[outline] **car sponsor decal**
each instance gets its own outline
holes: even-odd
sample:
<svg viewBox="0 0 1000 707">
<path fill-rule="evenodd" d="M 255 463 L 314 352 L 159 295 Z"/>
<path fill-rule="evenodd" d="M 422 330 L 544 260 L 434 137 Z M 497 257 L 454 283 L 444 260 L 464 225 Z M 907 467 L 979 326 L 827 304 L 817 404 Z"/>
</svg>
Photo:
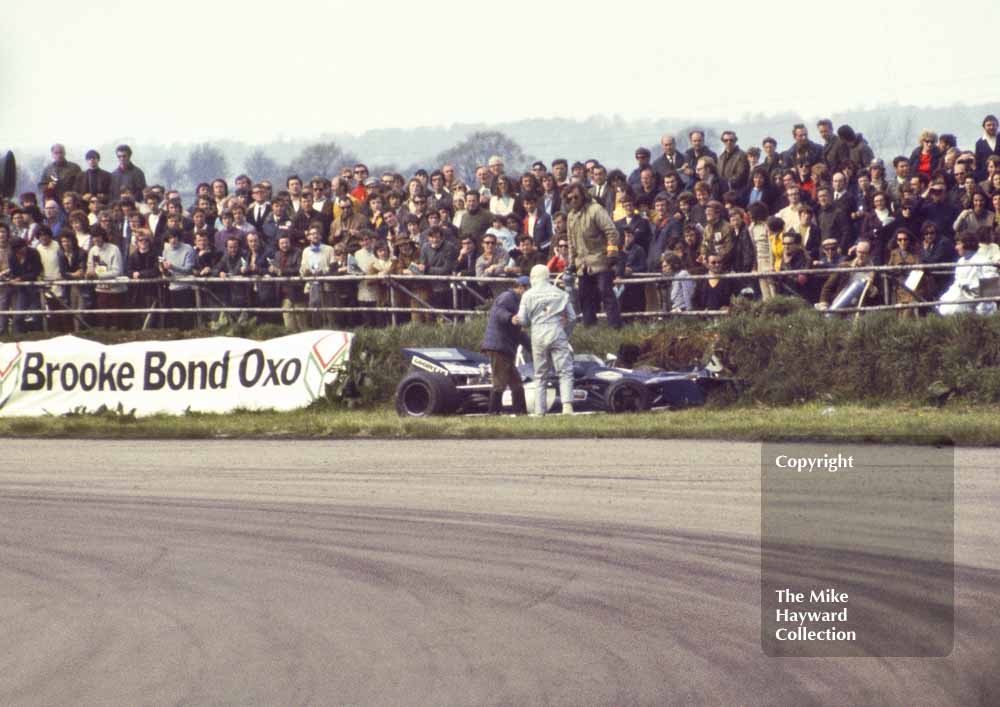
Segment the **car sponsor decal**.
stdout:
<svg viewBox="0 0 1000 707">
<path fill-rule="evenodd" d="M 411 360 L 412 365 L 415 367 L 423 370 L 429 372 L 442 375 L 448 375 L 448 371 L 442 367 L 432 363 L 421 357 L 414 356 Z"/>
</svg>

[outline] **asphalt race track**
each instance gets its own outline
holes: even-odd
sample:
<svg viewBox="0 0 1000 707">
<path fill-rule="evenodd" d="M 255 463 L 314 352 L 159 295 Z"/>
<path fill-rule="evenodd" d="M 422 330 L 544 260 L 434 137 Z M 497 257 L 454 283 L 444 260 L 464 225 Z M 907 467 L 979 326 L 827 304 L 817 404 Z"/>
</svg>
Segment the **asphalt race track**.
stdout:
<svg viewBox="0 0 1000 707">
<path fill-rule="evenodd" d="M 760 446 L 717 442 L 599 441 L 110 442 L 5 440 L 0 494 L 0 705 L 177 704 L 592 705 L 807 704 L 1000 705 L 1000 474 L 995 450 L 958 450 L 955 494 L 955 645 L 949 658 L 772 659 L 760 646 Z"/>
</svg>

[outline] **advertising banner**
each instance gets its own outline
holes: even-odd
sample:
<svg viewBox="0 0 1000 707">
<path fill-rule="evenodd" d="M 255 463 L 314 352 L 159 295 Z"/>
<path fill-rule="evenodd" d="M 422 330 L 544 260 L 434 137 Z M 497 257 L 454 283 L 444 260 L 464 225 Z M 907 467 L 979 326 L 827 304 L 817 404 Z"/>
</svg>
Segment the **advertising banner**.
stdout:
<svg viewBox="0 0 1000 707">
<path fill-rule="evenodd" d="M 35 416 L 120 406 L 140 416 L 192 412 L 220 413 L 238 409 L 290 410 L 304 407 L 325 394 L 325 385 L 333 382 L 342 366 L 348 362 L 352 333 L 318 330 L 262 341 L 225 337 L 171 341 L 149 341 L 107 346 L 70 335 L 41 341 L 14 342 L 0 345 L 0 416 Z"/>
</svg>

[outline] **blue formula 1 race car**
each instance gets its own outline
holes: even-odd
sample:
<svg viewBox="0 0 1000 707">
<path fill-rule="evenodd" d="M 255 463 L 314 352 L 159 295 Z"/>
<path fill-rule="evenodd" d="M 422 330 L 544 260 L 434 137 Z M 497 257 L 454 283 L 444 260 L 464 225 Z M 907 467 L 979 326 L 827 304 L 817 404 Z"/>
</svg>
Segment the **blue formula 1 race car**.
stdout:
<svg viewBox="0 0 1000 707">
<path fill-rule="evenodd" d="M 574 411 L 619 413 L 661 409 L 674 409 L 703 405 L 711 388 L 734 383 L 731 378 L 721 377 L 719 367 L 706 367 L 675 371 L 629 369 L 614 367 L 615 356 L 605 362 L 595 355 L 574 355 Z M 458 348 L 403 348 L 402 353 L 410 360 L 409 370 L 397 386 L 395 399 L 398 415 L 406 417 L 423 417 L 434 415 L 486 413 L 492 381 L 489 360 L 485 355 Z M 549 410 L 561 409 L 556 379 L 539 383 L 533 376 L 533 365 L 520 349 L 516 361 L 528 401 L 534 400 L 536 387 L 540 384 L 546 385 Z M 503 402 L 506 411 L 511 407 L 510 392 L 506 391 Z"/>
</svg>

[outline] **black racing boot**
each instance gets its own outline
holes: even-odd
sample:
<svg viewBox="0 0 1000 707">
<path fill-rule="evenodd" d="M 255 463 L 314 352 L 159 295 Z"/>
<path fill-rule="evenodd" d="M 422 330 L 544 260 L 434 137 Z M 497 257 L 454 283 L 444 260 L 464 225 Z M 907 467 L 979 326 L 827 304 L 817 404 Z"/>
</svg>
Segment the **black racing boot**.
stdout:
<svg viewBox="0 0 1000 707">
<path fill-rule="evenodd" d="M 512 401 L 513 413 L 516 415 L 527 415 L 527 409 L 524 389 L 521 388 L 516 390 L 512 390 Z"/>
</svg>

